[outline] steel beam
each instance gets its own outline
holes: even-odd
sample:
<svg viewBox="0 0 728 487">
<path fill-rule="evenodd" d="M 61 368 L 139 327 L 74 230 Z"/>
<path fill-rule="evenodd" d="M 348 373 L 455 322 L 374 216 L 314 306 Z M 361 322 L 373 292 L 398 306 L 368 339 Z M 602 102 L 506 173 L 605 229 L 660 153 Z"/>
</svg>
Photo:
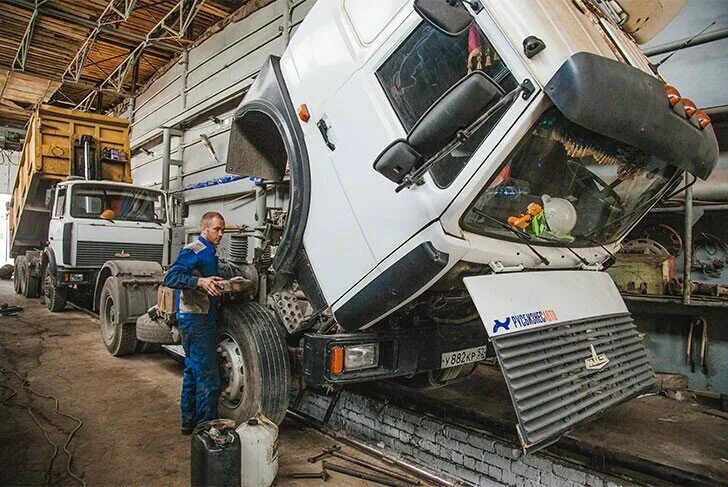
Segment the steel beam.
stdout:
<svg viewBox="0 0 728 487">
<path fill-rule="evenodd" d="M 39 9 L 42 4 L 46 2 L 46 0 L 35 0 L 35 2 L 32 14 L 20 43 L 18 50 L 12 64 L 13 69 L 16 69 L 22 71 L 25 69 L 25 64 L 33 33 L 39 14 Z"/>
<path fill-rule="evenodd" d="M 68 22 L 80 26 L 94 28 L 98 25 L 95 21 L 83 18 L 61 10 L 48 6 L 42 6 L 39 10 L 40 15 L 50 17 Z M 118 30 L 104 25 L 100 30 L 100 34 L 106 35 L 131 42 L 137 43 L 145 40 L 145 36 Z M 28 10 L 35 10 L 35 2 L 28 0 L 3 0 L 3 2 Z M 168 52 L 179 52 L 185 49 L 181 46 L 177 46 L 164 43 L 157 43 L 154 47 Z"/>
<path fill-rule="evenodd" d="M 133 10 L 137 0 L 109 0 L 108 4 L 97 20 L 97 25 L 91 31 L 86 39 L 64 71 L 62 78 L 63 81 L 69 81 L 78 82 L 85 66 L 85 62 L 96 39 L 104 25 L 107 25 L 128 20 Z"/>
<path fill-rule="evenodd" d="M 149 30 L 145 38 L 112 72 L 107 78 L 98 85 L 99 90 L 110 86 L 120 94 L 123 90 L 124 82 L 131 67 L 140 60 L 144 50 L 150 43 L 166 39 L 183 38 L 189 26 L 205 0 L 179 0 L 177 4 L 154 26 Z M 82 105 L 86 107 L 91 106 L 84 103 L 94 94 L 89 94 L 79 105 L 76 109 L 83 109 Z"/>
</svg>

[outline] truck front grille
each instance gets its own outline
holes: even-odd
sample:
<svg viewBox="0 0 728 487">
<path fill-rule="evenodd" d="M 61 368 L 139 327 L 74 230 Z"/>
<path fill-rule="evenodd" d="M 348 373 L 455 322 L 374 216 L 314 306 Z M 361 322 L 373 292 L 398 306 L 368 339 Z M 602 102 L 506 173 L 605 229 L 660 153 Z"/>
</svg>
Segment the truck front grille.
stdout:
<svg viewBox="0 0 728 487">
<path fill-rule="evenodd" d="M 635 396 L 654 384 L 655 376 L 630 314 L 620 314 L 611 316 L 576 321 L 493 338 L 492 340 L 510 391 L 519 422 L 518 429 L 524 449 L 540 448 L 552 442 L 575 425 L 597 415 L 608 408 Z M 586 361 L 594 358 L 595 353 L 601 359 Z M 608 361 L 603 366 L 605 356 Z"/>
<path fill-rule="evenodd" d="M 104 262 L 111 260 L 129 260 L 152 261 L 161 263 L 163 254 L 163 245 L 159 244 L 121 243 L 111 242 L 79 241 L 77 247 L 76 266 L 86 266 L 101 267 Z"/>
</svg>

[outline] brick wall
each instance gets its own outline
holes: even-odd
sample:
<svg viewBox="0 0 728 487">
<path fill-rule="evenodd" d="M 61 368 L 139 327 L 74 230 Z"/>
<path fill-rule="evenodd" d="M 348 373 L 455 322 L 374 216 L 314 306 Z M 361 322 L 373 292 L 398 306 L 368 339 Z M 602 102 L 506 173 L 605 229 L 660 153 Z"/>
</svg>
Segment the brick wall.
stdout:
<svg viewBox="0 0 728 487">
<path fill-rule="evenodd" d="M 379 443 L 408 459 L 458 479 L 468 485 L 503 485 L 523 487 L 539 486 L 543 485 L 561 487 L 587 486 L 592 487 L 615 487 L 619 485 L 630 485 L 621 480 L 553 460 L 549 457 L 538 453 L 523 456 L 519 447 L 481 433 L 445 423 L 433 417 L 416 413 L 343 390 L 329 421 L 329 425 L 338 428 L 370 442 Z M 332 398 L 307 391 L 298 411 L 322 420 Z"/>
</svg>

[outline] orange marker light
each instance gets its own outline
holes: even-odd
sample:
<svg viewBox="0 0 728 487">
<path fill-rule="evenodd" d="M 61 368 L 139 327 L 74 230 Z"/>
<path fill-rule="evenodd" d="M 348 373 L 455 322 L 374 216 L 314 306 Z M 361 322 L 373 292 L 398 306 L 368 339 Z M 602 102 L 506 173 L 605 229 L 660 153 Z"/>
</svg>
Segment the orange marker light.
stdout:
<svg viewBox="0 0 728 487">
<path fill-rule="evenodd" d="M 681 100 L 680 94 L 677 89 L 669 85 L 665 85 L 664 89 L 671 107 L 674 106 Z"/>
<path fill-rule="evenodd" d="M 697 110 L 695 113 L 698 122 L 701 127 L 701 128 L 705 128 L 710 122 L 710 118 L 707 113 L 702 110 Z"/>
<path fill-rule="evenodd" d="M 685 98 L 682 99 L 682 100 L 685 111 L 688 118 L 692 117 L 692 116 L 697 110 L 697 108 L 693 101 L 689 99 Z"/>
<path fill-rule="evenodd" d="M 344 368 L 344 348 L 340 346 L 335 346 L 331 348 L 330 365 L 330 373 L 337 375 L 342 373 Z"/>
<path fill-rule="evenodd" d="M 298 114 L 299 118 L 304 122 L 308 122 L 310 118 L 310 114 L 309 112 L 306 104 L 301 104 L 299 107 Z"/>
</svg>

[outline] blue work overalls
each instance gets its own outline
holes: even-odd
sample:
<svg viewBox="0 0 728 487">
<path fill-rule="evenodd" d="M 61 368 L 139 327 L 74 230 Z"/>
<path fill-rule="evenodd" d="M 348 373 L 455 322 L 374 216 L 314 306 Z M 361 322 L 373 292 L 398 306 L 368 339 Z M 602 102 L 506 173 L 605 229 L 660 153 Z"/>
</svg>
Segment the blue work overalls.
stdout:
<svg viewBox="0 0 728 487">
<path fill-rule="evenodd" d="M 177 289 L 176 296 L 178 324 L 185 354 L 185 365 L 180 405 L 182 423 L 194 426 L 218 417 L 218 401 L 220 390 L 220 382 L 215 343 L 218 297 L 208 296 L 204 291 L 197 289 L 197 277 L 220 276 L 215 247 L 203 237 L 199 239 L 185 246 L 180 252 L 177 259 L 170 267 L 164 279 L 164 286 Z"/>
</svg>

